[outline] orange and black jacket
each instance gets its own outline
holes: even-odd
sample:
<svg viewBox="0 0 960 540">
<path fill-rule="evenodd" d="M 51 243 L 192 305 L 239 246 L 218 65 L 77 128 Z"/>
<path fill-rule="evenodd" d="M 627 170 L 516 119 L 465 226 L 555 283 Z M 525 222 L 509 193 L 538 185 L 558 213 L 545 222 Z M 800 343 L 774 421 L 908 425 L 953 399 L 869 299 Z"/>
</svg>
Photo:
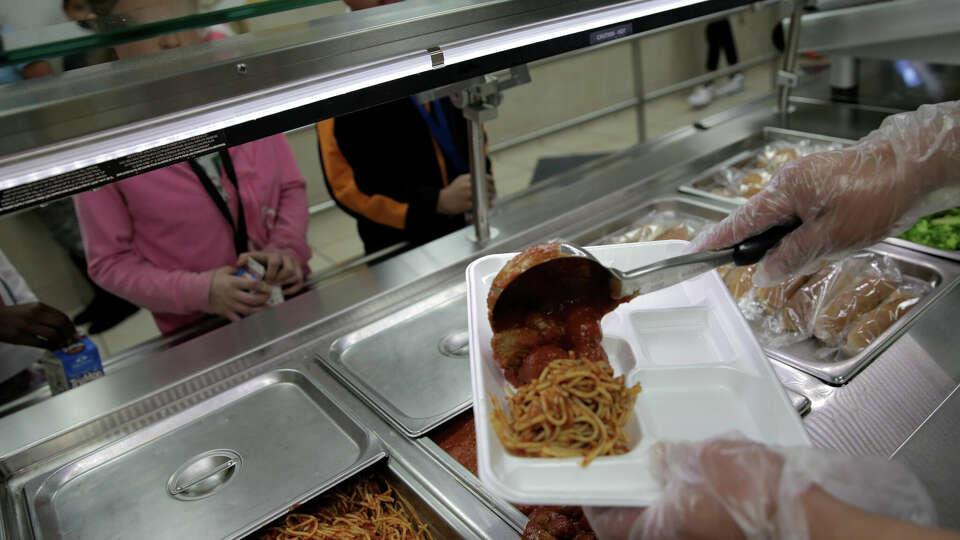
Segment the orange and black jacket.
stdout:
<svg viewBox="0 0 960 540">
<path fill-rule="evenodd" d="M 368 254 L 403 241 L 419 245 L 464 227 L 465 221 L 462 215 L 448 216 L 436 213 L 438 195 L 441 189 L 467 170 L 457 170 L 453 160 L 446 156 L 414 104 L 408 97 L 378 106 L 319 122 L 317 128 L 321 160 L 328 189 L 338 205 L 358 220 L 358 231 Z M 468 130 L 461 112 L 445 98 L 439 101 L 445 113 L 453 140 L 460 152 L 462 163 L 468 164 Z"/>
</svg>

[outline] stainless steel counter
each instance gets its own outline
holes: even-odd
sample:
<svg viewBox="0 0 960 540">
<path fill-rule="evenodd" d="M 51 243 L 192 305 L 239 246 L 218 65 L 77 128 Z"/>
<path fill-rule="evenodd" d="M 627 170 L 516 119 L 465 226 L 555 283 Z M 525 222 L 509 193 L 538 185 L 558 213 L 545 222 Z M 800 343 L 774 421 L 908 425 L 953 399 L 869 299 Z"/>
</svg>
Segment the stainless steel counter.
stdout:
<svg viewBox="0 0 960 540">
<path fill-rule="evenodd" d="M 334 340 L 383 316 L 462 284 L 464 267 L 478 255 L 514 250 L 551 237 L 577 238 L 585 228 L 656 198 L 675 195 L 678 185 L 709 166 L 729 143 L 776 122 L 772 101 L 764 101 L 701 122 L 703 129 L 685 128 L 665 137 L 574 170 L 501 203 L 491 217 L 491 225 L 501 232 L 488 246 L 477 246 L 466 239 L 466 229 L 380 264 L 342 275 L 283 305 L 108 372 L 104 378 L 0 419 L 0 474 L 5 482 L 0 494 L 2 537 L 29 537 L 22 488 L 27 483 L 72 460 L 201 403 L 276 367 L 296 366 L 380 439 L 392 458 L 407 467 L 430 495 L 442 503 L 471 534 L 498 538 L 515 534 L 521 518 L 475 493 L 413 439 L 408 438 L 345 387 L 313 358 Z M 804 421 L 816 445 L 848 453 L 891 455 L 956 387 L 960 376 L 960 361 L 955 360 L 954 326 L 960 307 L 960 290 L 954 288 L 919 317 L 914 325 L 850 383 L 835 388 L 776 361 L 775 369 L 786 386 L 810 399 L 812 410 Z M 880 123 L 882 112 L 798 102 L 789 127 L 846 138 L 861 136 Z"/>
</svg>

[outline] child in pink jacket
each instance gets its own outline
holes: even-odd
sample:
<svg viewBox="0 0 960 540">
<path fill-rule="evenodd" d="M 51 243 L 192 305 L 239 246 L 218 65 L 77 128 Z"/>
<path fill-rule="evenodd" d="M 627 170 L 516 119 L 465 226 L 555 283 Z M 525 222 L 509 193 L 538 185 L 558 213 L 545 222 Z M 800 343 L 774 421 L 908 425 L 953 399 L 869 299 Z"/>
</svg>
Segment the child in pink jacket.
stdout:
<svg viewBox="0 0 960 540">
<path fill-rule="evenodd" d="M 264 283 L 233 275 L 237 268 L 245 265 L 248 256 L 258 260 L 268 270 L 264 282 L 283 285 L 286 293 L 296 292 L 302 285 L 311 251 L 306 238 L 308 215 L 305 184 L 284 135 L 280 134 L 229 149 L 229 157 L 234 167 L 249 241 L 247 253 L 237 253 L 234 240 L 238 222 L 237 193 L 223 163 L 219 163 L 220 177 L 211 179 L 224 198 L 233 221 L 229 223 L 191 164 L 183 162 L 123 180 L 75 197 L 91 278 L 103 288 L 151 311 L 161 332 L 168 333 L 195 321 L 210 312 L 234 320 L 265 308 L 269 289 Z"/>
</svg>

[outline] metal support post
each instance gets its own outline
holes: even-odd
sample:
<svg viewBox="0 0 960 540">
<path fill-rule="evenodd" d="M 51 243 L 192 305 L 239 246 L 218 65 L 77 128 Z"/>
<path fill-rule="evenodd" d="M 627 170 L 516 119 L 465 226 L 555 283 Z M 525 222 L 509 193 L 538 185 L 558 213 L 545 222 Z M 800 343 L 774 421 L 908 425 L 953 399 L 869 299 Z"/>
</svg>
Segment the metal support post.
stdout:
<svg viewBox="0 0 960 540">
<path fill-rule="evenodd" d="M 637 104 L 635 107 L 637 134 L 638 145 L 646 141 L 645 98 L 644 100 L 645 91 L 642 56 L 641 39 L 634 39 L 631 44 L 634 95 L 637 100 Z"/>
<path fill-rule="evenodd" d="M 485 140 L 483 128 L 483 123 L 494 118 L 497 110 L 493 107 L 486 108 L 482 102 L 464 107 L 463 112 L 467 121 L 470 139 L 469 150 L 473 211 L 473 223 L 476 243 L 483 245 L 490 240 L 491 234 L 488 217 L 489 201 L 485 147 Z"/>
<path fill-rule="evenodd" d="M 490 199 L 488 190 L 486 158 L 486 144 L 483 124 L 497 117 L 497 108 L 502 101 L 504 90 L 523 84 L 529 83 L 531 79 L 526 64 L 510 68 L 508 78 L 487 75 L 418 94 L 419 101 L 426 102 L 447 95 L 454 105 L 461 110 L 468 124 L 469 138 L 469 160 L 472 188 L 474 239 L 476 243 L 483 245 L 496 235 L 496 230 L 491 231 L 488 215 Z"/>
<path fill-rule="evenodd" d="M 779 92 L 778 99 L 778 111 L 780 115 L 781 125 L 786 126 L 789 109 L 789 102 L 790 94 L 797 81 L 796 68 L 799 37 L 803 8 L 805 0 L 794 0 L 793 10 L 790 17 L 789 30 L 784 53 L 782 67 L 778 75 Z"/>
</svg>

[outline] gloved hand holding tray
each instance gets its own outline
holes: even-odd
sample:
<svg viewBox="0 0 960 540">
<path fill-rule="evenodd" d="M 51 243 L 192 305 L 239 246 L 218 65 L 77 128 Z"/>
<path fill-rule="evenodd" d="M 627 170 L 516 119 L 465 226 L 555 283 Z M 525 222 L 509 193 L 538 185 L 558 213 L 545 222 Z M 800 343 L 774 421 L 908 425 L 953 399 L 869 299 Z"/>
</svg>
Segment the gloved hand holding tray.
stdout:
<svg viewBox="0 0 960 540">
<path fill-rule="evenodd" d="M 508 452 L 492 425 L 493 399 L 508 416 L 512 410 L 504 397 L 516 390 L 507 380 L 490 347 L 493 333 L 488 317 L 487 296 L 495 276 L 515 254 L 483 256 L 467 268 L 468 321 L 474 409 L 476 416 L 479 477 L 490 490 L 512 502 L 547 504 L 646 505 L 660 498 L 660 487 L 649 471 L 649 448 L 659 440 L 699 440 L 734 430 L 765 444 L 794 446 L 810 444 L 801 422 L 752 333 L 714 271 L 622 304 L 602 319 L 602 348 L 616 379 L 621 376 L 626 388 L 642 387 L 622 429 L 626 439 L 618 455 L 600 455 L 584 466 L 584 457 L 525 457 Z M 657 242 L 587 248 L 602 264 L 625 271 L 683 253 L 687 243 L 680 241 Z"/>
</svg>

